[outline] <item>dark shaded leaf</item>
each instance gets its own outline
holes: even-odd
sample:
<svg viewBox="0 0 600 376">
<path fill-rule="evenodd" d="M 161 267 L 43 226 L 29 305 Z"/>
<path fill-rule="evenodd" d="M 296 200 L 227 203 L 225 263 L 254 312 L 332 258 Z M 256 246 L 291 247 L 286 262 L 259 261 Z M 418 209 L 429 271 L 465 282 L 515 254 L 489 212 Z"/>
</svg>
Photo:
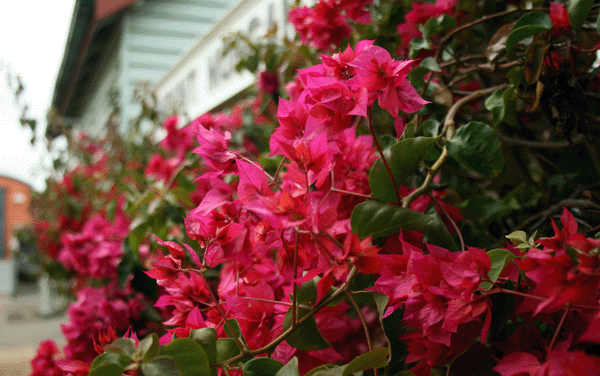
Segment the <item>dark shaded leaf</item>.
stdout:
<svg viewBox="0 0 600 376">
<path fill-rule="evenodd" d="M 342 376 L 349 376 L 357 372 L 364 371 L 372 369 L 377 369 L 382 368 L 388 365 L 387 359 L 391 352 L 386 348 L 380 348 L 366 353 L 359 356 L 354 359 L 348 364 L 345 367 Z"/>
<path fill-rule="evenodd" d="M 141 365 L 141 369 L 144 376 L 185 376 L 180 370 L 175 360 L 167 356 L 161 356 L 155 358 L 151 361 Z"/>
<path fill-rule="evenodd" d="M 429 137 L 416 137 L 402 140 L 393 145 L 386 154 L 387 159 L 397 184 L 401 185 L 406 179 L 420 164 L 428 148 L 432 146 L 438 139 Z M 394 202 L 397 200 L 396 195 L 392 181 L 382 161 L 378 159 L 373 165 L 369 177 L 369 183 L 372 191 L 372 195 L 384 202 Z"/>
<path fill-rule="evenodd" d="M 250 360 L 244 364 L 244 376 L 275 376 L 278 372 L 283 366 L 283 364 L 273 359 L 266 357 L 259 357 Z"/>
<path fill-rule="evenodd" d="M 594 0 L 570 0 L 567 10 L 569 15 L 569 19 L 572 27 L 575 32 L 579 32 L 582 26 L 589 14 L 594 4 Z"/>
<path fill-rule="evenodd" d="M 163 356 L 165 355 L 170 357 L 175 361 L 181 372 L 184 376 L 209 375 L 209 362 L 206 354 L 200 345 L 190 338 L 181 338 L 173 341 L 169 344 L 160 349 L 159 355 Z"/>
<path fill-rule="evenodd" d="M 318 350 L 327 348 L 331 346 L 329 342 L 323 337 L 318 328 L 314 315 L 308 319 L 286 338 L 286 342 L 293 347 L 302 350 Z M 292 321 L 292 313 L 291 308 L 286 314 L 283 324 L 283 330 L 286 331 L 291 327 Z M 306 315 L 309 310 L 305 309 L 298 309 L 298 319 L 299 319 Z"/>
<path fill-rule="evenodd" d="M 124 367 L 118 364 L 114 364 L 108 363 L 110 364 L 103 364 L 97 367 L 89 372 L 88 376 L 121 376 L 124 371 Z"/>
<path fill-rule="evenodd" d="M 497 176 L 502 170 L 504 166 L 504 160 L 499 141 L 493 130 L 486 124 L 480 122 L 472 121 L 458 129 L 450 140 L 447 140 L 447 148 L 449 153 L 459 164 L 468 169 L 489 178 Z"/>
</svg>

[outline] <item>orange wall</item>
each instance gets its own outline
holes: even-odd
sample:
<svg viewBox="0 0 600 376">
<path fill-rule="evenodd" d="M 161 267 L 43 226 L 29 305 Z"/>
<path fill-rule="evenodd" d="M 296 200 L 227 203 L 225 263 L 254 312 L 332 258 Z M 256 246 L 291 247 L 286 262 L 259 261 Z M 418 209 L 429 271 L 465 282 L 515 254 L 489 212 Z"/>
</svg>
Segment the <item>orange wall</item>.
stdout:
<svg viewBox="0 0 600 376">
<path fill-rule="evenodd" d="M 12 238 L 14 231 L 32 223 L 31 216 L 29 210 L 31 195 L 31 188 L 26 184 L 17 180 L 0 176 L 0 188 L 5 189 L 4 201 L 5 213 L 5 223 L 0 223 L 0 226 L 4 226 L 4 239 L 0 239 L 4 244 L 5 258 L 10 258 L 10 239 Z"/>
</svg>

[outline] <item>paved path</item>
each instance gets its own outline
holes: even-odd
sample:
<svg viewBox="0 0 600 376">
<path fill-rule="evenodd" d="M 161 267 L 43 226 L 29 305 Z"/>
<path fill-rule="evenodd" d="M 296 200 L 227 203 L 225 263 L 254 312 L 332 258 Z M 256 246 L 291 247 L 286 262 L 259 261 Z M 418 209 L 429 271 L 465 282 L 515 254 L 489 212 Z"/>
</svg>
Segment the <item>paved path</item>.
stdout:
<svg viewBox="0 0 600 376">
<path fill-rule="evenodd" d="M 36 287 L 32 285 L 20 287 L 16 297 L 5 295 L 0 296 L 0 376 L 28 376 L 31 372 L 30 361 L 34 357 L 40 342 L 52 338 L 59 346 L 63 346 L 65 342 L 60 329 L 61 324 L 67 322 L 67 317 L 63 314 L 50 317 L 42 317 L 39 313 L 39 293 Z"/>
</svg>

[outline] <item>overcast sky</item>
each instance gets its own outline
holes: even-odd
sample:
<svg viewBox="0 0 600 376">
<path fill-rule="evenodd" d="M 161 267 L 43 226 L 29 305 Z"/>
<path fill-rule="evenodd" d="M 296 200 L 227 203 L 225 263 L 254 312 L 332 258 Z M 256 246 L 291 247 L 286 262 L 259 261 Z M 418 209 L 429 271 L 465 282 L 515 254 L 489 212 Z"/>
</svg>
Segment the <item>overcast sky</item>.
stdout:
<svg viewBox="0 0 600 376">
<path fill-rule="evenodd" d="M 18 119 L 20 114 L 18 110 L 24 104 L 29 105 L 28 117 L 35 118 L 38 122 L 38 137 L 41 141 L 45 124 L 45 115 L 50 106 L 57 74 L 60 67 L 68 33 L 75 0 L 21 0 L 3 2 L 0 17 L 0 125 L 0 175 L 4 175 L 24 181 L 37 190 L 43 189 L 47 170 L 51 164 L 44 151 L 46 147 L 40 142 L 33 148 L 30 143 L 32 132 L 20 126 Z M 8 70 L 21 76 L 25 87 L 20 104 L 16 104 L 14 94 L 9 91 L 6 78 Z"/>
</svg>

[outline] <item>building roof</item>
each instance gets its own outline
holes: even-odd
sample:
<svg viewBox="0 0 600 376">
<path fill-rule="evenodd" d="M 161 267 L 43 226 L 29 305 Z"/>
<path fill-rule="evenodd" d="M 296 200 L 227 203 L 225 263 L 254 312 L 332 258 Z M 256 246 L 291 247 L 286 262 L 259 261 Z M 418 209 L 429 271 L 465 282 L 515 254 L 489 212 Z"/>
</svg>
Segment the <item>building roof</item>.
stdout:
<svg viewBox="0 0 600 376">
<path fill-rule="evenodd" d="M 135 16 L 135 22 L 128 24 L 127 51 L 131 57 L 127 59 L 127 77 L 134 81 L 144 80 L 151 83 L 160 78 L 193 44 L 213 27 L 238 0 L 76 0 L 69 34 L 60 70 L 55 85 L 52 105 L 63 117 L 78 117 L 84 105 L 85 95 L 90 88 L 99 70 L 102 58 L 108 51 L 112 36 L 122 27 L 123 11 L 130 8 Z"/>
</svg>

